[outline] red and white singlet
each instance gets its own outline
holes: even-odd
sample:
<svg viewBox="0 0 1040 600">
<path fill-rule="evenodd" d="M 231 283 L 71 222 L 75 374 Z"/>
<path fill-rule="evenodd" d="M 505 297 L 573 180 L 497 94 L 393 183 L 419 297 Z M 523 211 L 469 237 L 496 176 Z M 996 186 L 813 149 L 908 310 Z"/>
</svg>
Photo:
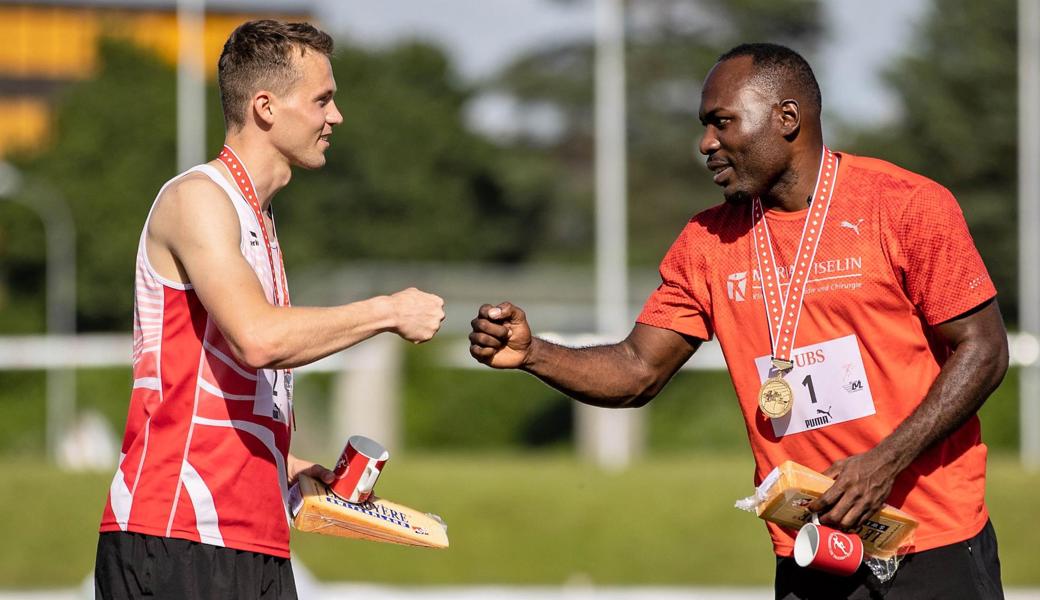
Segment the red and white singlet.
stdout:
<svg viewBox="0 0 1040 600">
<path fill-rule="evenodd" d="M 133 366 L 133 385 L 126 429 L 119 460 L 100 527 L 100 532 L 125 531 L 184 539 L 287 558 L 289 554 L 289 521 L 287 511 L 286 459 L 291 438 L 291 377 L 283 370 L 250 369 L 235 358 L 227 342 L 190 285 L 164 279 L 150 264 L 146 249 L 147 221 L 139 245 L 136 267 Z M 259 217 L 241 193 L 212 166 L 199 165 L 184 173 L 203 173 L 224 189 L 239 215 L 242 255 L 254 270 L 271 305 L 287 305 L 281 254 L 272 230 L 270 238 L 272 259 L 269 255 Z M 157 198 L 177 177 L 164 185 Z"/>
</svg>

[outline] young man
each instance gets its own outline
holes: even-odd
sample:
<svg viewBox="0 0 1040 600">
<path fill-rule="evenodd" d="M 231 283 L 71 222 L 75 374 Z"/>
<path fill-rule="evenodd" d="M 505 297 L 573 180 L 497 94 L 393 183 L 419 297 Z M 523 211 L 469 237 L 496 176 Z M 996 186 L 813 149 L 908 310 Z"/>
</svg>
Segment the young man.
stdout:
<svg viewBox="0 0 1040 600">
<path fill-rule="evenodd" d="M 995 539 L 984 501 L 986 447 L 981 443 L 977 410 L 1005 375 L 1008 343 L 992 285 L 952 194 L 934 182 L 884 162 L 830 151 L 822 142 L 819 87 L 807 62 L 792 50 L 771 44 L 740 45 L 721 57 L 703 84 L 700 112 L 705 131 L 698 145 L 726 202 L 692 217 L 661 264 L 662 283 L 649 299 L 628 338 L 616 344 L 582 349 L 565 348 L 532 337 L 524 311 L 508 303 L 481 306 L 470 337 L 473 357 L 495 368 L 522 368 L 582 402 L 605 407 L 641 406 L 653 398 L 703 341 L 717 336 L 725 355 L 756 460 L 756 484 L 787 458 L 832 476 L 837 482 L 811 507 L 825 524 L 853 530 L 885 502 L 904 509 L 920 522 L 913 545 L 893 579 L 882 585 L 865 567 L 848 579 L 796 567 L 791 557 L 794 532 L 768 524 L 777 557 L 777 598 L 1002 598 Z"/>
<path fill-rule="evenodd" d="M 218 75 L 227 133 L 220 157 L 177 176 L 161 188 L 144 228 L 136 262 L 134 380 L 125 438 L 100 528 L 95 577 L 98 598 L 296 598 L 289 556 L 287 489 L 302 471 L 331 482 L 332 472 L 288 453 L 293 425 L 292 370 L 388 330 L 417 344 L 436 334 L 444 317 L 442 299 L 415 289 L 341 306 L 321 308 L 291 306 L 271 206 L 274 195 L 289 183 L 292 167 L 312 169 L 323 167 L 332 129 L 344 119 L 333 102 L 336 89 L 330 63 L 332 38 L 308 24 L 265 21 L 246 22 L 231 34 L 220 57 Z"/>
</svg>

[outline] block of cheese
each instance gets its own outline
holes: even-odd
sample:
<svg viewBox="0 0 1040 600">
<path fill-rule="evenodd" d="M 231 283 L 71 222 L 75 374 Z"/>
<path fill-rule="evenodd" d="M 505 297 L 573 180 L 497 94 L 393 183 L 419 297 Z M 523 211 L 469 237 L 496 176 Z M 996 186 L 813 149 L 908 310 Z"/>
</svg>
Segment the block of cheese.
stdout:
<svg viewBox="0 0 1040 600">
<path fill-rule="evenodd" d="M 297 530 L 351 538 L 421 547 L 448 548 L 447 527 L 439 517 L 374 496 L 368 502 L 355 504 L 342 499 L 322 482 L 301 474 L 297 482 L 290 490 L 290 510 L 294 526 Z"/>
<path fill-rule="evenodd" d="M 755 508 L 759 517 L 785 527 L 797 530 L 813 518 L 806 506 L 821 495 L 834 483 L 832 479 L 792 461 L 785 461 L 771 472 L 758 488 L 757 497 L 761 499 Z M 870 517 L 855 533 L 863 540 L 865 552 L 873 557 L 886 558 L 896 554 L 901 547 L 911 543 L 913 533 L 917 526 L 917 521 L 901 510 L 886 504 L 879 511 Z"/>
</svg>

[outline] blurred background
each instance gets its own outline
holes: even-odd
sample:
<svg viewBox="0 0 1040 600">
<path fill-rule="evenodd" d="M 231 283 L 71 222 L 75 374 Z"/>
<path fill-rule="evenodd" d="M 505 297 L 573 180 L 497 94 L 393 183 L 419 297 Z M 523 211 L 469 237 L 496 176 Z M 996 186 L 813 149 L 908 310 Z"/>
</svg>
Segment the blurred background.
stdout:
<svg viewBox="0 0 1040 600">
<path fill-rule="evenodd" d="M 393 455 L 378 492 L 399 502 L 441 514 L 450 526 L 453 549 L 438 553 L 300 534 L 294 536 L 302 589 L 406 593 L 460 586 L 540 586 L 550 590 L 635 589 L 736 589 L 768 597 L 774 565 L 765 528 L 754 517 L 731 508 L 733 501 L 752 492 L 752 461 L 733 391 L 717 348 L 705 347 L 650 406 L 630 412 L 583 409 L 525 374 L 492 372 L 468 358 L 466 335 L 478 305 L 509 300 L 525 307 L 536 331 L 573 344 L 623 337 L 657 280 L 656 265 L 691 214 L 721 201 L 697 151 L 700 84 L 718 55 L 741 41 L 773 41 L 791 46 L 809 58 L 822 85 L 826 142 L 832 148 L 886 159 L 935 179 L 955 192 L 997 288 L 1012 337 L 1013 369 L 982 411 L 984 439 L 991 449 L 989 503 L 1000 539 L 1006 586 L 1040 587 L 1029 523 L 1040 487 L 1036 364 L 1038 355 L 1037 163 L 1038 129 L 1034 75 L 1040 52 L 1018 42 L 1040 27 L 1036 0 L 829 0 L 390 0 L 230 1 L 100 0 L 0 1 L 0 469 L 8 541 L 0 550 L 0 589 L 78 589 L 92 568 L 96 531 L 122 436 L 129 394 L 134 260 L 142 225 L 159 186 L 182 169 L 216 155 L 224 135 L 214 69 L 223 41 L 239 22 L 259 17 L 312 21 L 336 37 L 333 65 L 344 122 L 334 133 L 324 170 L 297 173 L 275 203 L 295 304 L 339 304 L 415 285 L 446 298 L 448 317 L 436 340 L 417 347 L 384 335 L 298 372 L 294 453 L 331 465 L 349 434 L 363 433 L 382 441 Z"/>
</svg>

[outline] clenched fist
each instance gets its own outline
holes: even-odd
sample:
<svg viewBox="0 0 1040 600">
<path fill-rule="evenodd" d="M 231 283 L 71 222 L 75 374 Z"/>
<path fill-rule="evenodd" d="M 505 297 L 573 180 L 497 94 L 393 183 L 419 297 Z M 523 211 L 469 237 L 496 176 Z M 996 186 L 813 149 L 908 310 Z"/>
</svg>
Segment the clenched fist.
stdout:
<svg viewBox="0 0 1040 600">
<path fill-rule="evenodd" d="M 413 287 L 401 291 L 391 295 L 390 299 L 392 303 L 395 325 L 392 329 L 395 333 L 404 339 L 417 344 L 427 341 L 437 333 L 445 317 L 443 299 L 436 295 L 421 291 Z"/>
<path fill-rule="evenodd" d="M 469 337 L 471 343 L 470 353 L 477 361 L 495 368 L 518 368 L 523 366 L 529 354 L 532 338 L 526 315 L 522 309 L 507 302 L 494 306 L 487 304 L 481 306 L 477 317 L 471 321 L 472 332 Z"/>
</svg>

